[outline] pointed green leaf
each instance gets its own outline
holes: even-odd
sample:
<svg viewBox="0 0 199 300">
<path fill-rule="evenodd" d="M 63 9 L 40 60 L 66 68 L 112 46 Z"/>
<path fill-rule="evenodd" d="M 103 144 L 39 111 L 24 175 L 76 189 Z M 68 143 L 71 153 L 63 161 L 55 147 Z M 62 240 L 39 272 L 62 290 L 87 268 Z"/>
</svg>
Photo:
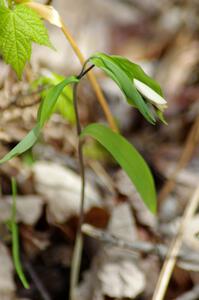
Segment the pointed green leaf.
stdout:
<svg viewBox="0 0 199 300">
<path fill-rule="evenodd" d="M 134 78 L 144 83 L 155 91 L 161 96 L 163 96 L 162 90 L 159 84 L 144 72 L 142 68 L 137 64 L 134 63 L 123 57 L 113 55 L 112 58 L 124 71 L 128 73 L 128 76 L 133 80 Z"/>
<path fill-rule="evenodd" d="M 0 164 L 4 163 L 7 161 L 8 161 L 14 157 L 19 155 L 23 153 L 33 146 L 36 142 L 39 136 L 40 132 L 39 126 L 37 125 L 27 134 L 21 142 L 20 142 L 9 152 L 0 160 Z"/>
<path fill-rule="evenodd" d="M 23 4 L 19 4 L 12 9 L 2 6 L 0 6 L 0 50 L 6 63 L 10 64 L 16 72 L 20 79 L 26 62 L 30 60 L 31 52 L 31 46 L 32 42 L 51 47 L 51 44 L 49 40 L 47 30 L 44 25 L 39 16 L 32 10 Z"/>
<path fill-rule="evenodd" d="M 69 84 L 74 83 L 80 81 L 74 76 L 73 76 L 66 78 L 66 79 L 54 87 L 52 87 L 43 101 L 41 105 L 40 110 L 38 114 L 38 118 L 37 121 L 41 129 L 43 127 L 45 123 L 49 118 L 50 117 L 55 106 L 58 98 L 62 92 L 65 86 Z"/>
<path fill-rule="evenodd" d="M 81 135 L 83 137 L 88 135 L 92 137 L 102 144 L 112 155 L 118 163 L 128 175 L 147 207 L 154 213 L 156 210 L 156 194 L 154 185 L 154 181 L 150 170 L 148 166 L 142 157 L 134 147 L 133 145 L 129 143 L 126 139 L 119 134 L 114 132 L 109 128 L 101 124 L 91 124 L 86 127 L 83 131 Z"/>
<path fill-rule="evenodd" d="M 121 68 L 121 67 L 117 60 L 114 60 L 114 58 L 105 54 L 101 53 L 96 54 L 90 58 L 90 61 L 98 67 L 102 69 L 109 76 L 113 79 L 122 91 L 126 97 L 128 103 L 134 106 L 139 109 L 139 110 L 142 114 L 150 123 L 154 124 L 155 122 L 153 115 L 142 97 L 138 92 L 134 85 L 132 78 L 130 77 L 128 72 L 126 72 L 124 68 Z"/>
<path fill-rule="evenodd" d="M 62 92 L 57 100 L 56 105 L 55 105 L 53 110 L 52 111 L 52 115 L 54 112 L 58 113 L 71 124 L 75 124 L 75 113 L 73 105 L 73 90 L 71 86 L 67 85 L 62 91 Z M 42 99 L 46 96 L 49 91 L 51 87 L 55 86 L 62 82 L 64 80 L 64 76 L 59 75 L 53 72 L 52 72 L 47 76 L 41 76 L 32 83 L 31 86 L 34 90 L 39 88 L 37 87 L 48 87 L 43 91 L 41 93 Z"/>
</svg>

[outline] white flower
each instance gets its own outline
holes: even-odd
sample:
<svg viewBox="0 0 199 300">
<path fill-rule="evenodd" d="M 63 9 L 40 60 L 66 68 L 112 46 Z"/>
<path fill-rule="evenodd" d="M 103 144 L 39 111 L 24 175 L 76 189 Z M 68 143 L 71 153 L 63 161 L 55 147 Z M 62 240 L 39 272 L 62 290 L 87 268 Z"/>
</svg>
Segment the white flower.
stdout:
<svg viewBox="0 0 199 300">
<path fill-rule="evenodd" d="M 142 82 L 136 79 L 133 80 L 136 88 L 144 97 L 161 111 L 165 111 L 164 110 L 167 106 L 167 101 L 161 96 L 151 88 Z"/>
</svg>

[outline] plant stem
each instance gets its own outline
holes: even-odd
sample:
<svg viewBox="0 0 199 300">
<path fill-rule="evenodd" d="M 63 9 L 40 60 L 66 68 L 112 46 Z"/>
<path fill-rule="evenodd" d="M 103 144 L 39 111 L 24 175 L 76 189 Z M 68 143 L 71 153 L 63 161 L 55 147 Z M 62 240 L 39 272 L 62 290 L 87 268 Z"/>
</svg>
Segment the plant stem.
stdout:
<svg viewBox="0 0 199 300">
<path fill-rule="evenodd" d="M 84 212 L 83 211 L 84 207 L 84 203 L 85 185 L 85 172 L 83 156 L 82 145 L 82 140 L 80 140 L 81 131 L 81 126 L 79 116 L 77 100 L 77 91 L 78 83 L 76 83 L 73 88 L 74 106 L 76 118 L 76 122 L 78 141 L 78 154 L 80 171 L 81 181 L 81 200 L 80 215 L 79 226 L 78 230 L 82 231 L 81 230 L 81 226 L 83 222 L 83 216 Z"/>
<path fill-rule="evenodd" d="M 76 126 L 78 141 L 78 152 L 79 164 L 81 180 L 81 187 L 80 206 L 80 210 L 78 227 L 77 232 L 74 249 L 71 268 L 70 285 L 70 293 L 69 298 L 70 300 L 74 300 L 75 298 L 75 289 L 78 283 L 78 279 L 80 271 L 82 251 L 83 247 L 83 235 L 81 229 L 82 226 L 84 221 L 84 214 L 85 192 L 85 171 L 83 155 L 82 146 L 82 140 L 80 139 L 81 131 L 82 131 L 78 108 L 78 102 L 77 95 L 78 83 L 75 83 L 73 87 L 73 95 L 74 107 L 76 119 Z M 80 79 L 89 72 L 94 66 L 95 65 L 91 65 L 88 69 L 85 70 L 85 68 L 87 63 L 86 61 L 83 65 L 82 70 L 78 76 L 76 77 Z"/>
</svg>

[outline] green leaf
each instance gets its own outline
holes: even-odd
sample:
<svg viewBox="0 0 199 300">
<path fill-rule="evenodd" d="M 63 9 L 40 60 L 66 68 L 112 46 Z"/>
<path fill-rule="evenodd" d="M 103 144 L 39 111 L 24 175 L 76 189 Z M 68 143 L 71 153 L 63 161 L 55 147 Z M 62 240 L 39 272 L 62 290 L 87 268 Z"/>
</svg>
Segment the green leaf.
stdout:
<svg viewBox="0 0 199 300">
<path fill-rule="evenodd" d="M 144 100 L 140 94 L 137 90 L 129 73 L 123 68 L 121 66 L 117 59 L 113 59 L 115 58 L 102 53 L 98 53 L 94 54 L 90 59 L 90 61 L 98 67 L 102 69 L 109 76 L 113 79 L 122 91 L 126 97 L 128 103 L 136 107 L 149 122 L 153 124 L 155 123 L 155 119 L 153 115 Z"/>
<path fill-rule="evenodd" d="M 48 120 L 59 96 L 62 91 L 66 85 L 74 83 L 79 81 L 76 77 L 72 76 L 67 78 L 55 87 L 51 88 L 45 98 L 40 105 L 38 112 L 37 119 L 37 125 L 26 135 L 22 141 L 18 143 L 15 147 L 0 160 L 0 164 L 4 163 L 12 158 L 25 152 L 29 149 L 35 144 L 39 137 L 41 130 L 45 124 Z"/>
<path fill-rule="evenodd" d="M 150 170 L 148 166 L 142 157 L 134 147 L 123 137 L 117 133 L 114 132 L 109 128 L 101 124 L 91 124 L 86 127 L 83 131 L 81 137 L 87 136 L 87 135 L 92 137 L 102 144 L 112 155 L 114 158 L 127 174 L 131 180 L 147 207 L 154 213 L 156 210 L 156 194 L 154 185 L 154 181 Z"/>
<path fill-rule="evenodd" d="M 45 123 L 49 118 L 50 117 L 55 106 L 58 98 L 62 92 L 65 86 L 69 84 L 74 83 L 80 81 L 74 76 L 72 76 L 67 78 L 56 86 L 57 87 L 52 87 L 43 101 L 41 106 L 40 111 L 38 115 L 38 119 L 37 120 L 40 127 L 41 128 L 43 127 Z"/>
<path fill-rule="evenodd" d="M 10 225 L 12 236 L 12 254 L 15 268 L 18 275 L 24 287 L 27 289 L 29 288 L 29 285 L 24 273 L 23 270 L 20 258 L 19 236 L 19 235 L 17 222 L 16 224 L 16 201 L 17 191 L 16 182 L 14 178 L 12 178 L 12 195 L 13 199 L 12 212 L 12 216 L 10 221 Z"/>
<path fill-rule="evenodd" d="M 71 124 L 75 124 L 75 114 L 73 104 L 73 91 L 70 85 L 65 86 L 65 87 L 57 100 L 56 104 L 52 112 L 53 114 L 54 112 L 58 113 Z M 48 92 L 50 88 L 51 87 L 55 86 L 64 80 L 64 77 L 53 72 L 51 72 L 49 76 L 41 76 L 33 82 L 31 86 L 34 90 L 39 88 L 37 87 L 42 87 L 49 86 L 49 88 L 47 88 L 43 91 L 41 93 L 42 98 L 44 98 Z"/>
<path fill-rule="evenodd" d="M 39 16 L 32 10 L 23 4 L 19 4 L 12 9 L 0 6 L 0 50 L 6 63 L 10 64 L 16 72 L 20 79 L 25 66 L 26 62 L 30 60 L 31 54 L 31 48 L 32 42 L 51 47 L 51 44 L 49 40 L 47 30 L 44 25 Z"/>
<path fill-rule="evenodd" d="M 139 80 L 144 83 L 155 91 L 161 96 L 163 96 L 163 93 L 161 88 L 159 84 L 144 72 L 142 68 L 138 65 L 121 56 L 117 56 L 113 55 L 112 58 L 115 62 L 117 62 L 124 71 L 128 73 L 129 77 L 133 80 L 134 78 Z"/>
<path fill-rule="evenodd" d="M 0 160 L 0 164 L 4 163 L 7 161 L 8 161 L 14 157 L 23 153 L 33 146 L 36 142 L 38 139 L 40 133 L 40 129 L 38 125 L 37 125 L 24 137 L 25 138 L 21 141 L 9 152 Z"/>
</svg>

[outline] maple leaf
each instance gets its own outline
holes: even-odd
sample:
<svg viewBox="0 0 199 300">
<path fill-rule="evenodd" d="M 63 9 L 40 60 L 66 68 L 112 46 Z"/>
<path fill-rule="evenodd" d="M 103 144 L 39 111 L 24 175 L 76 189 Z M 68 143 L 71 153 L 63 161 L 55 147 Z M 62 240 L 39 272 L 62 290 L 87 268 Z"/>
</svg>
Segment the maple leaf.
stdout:
<svg viewBox="0 0 199 300">
<path fill-rule="evenodd" d="M 0 6 L 0 51 L 6 63 L 10 64 L 17 74 L 20 79 L 25 66 L 26 62 L 30 60 L 32 49 L 32 42 L 50 47 L 52 47 L 51 43 L 50 43 L 47 31 L 41 19 L 33 10 L 22 4 L 20 4 L 11 9 L 4 6 Z"/>
</svg>

